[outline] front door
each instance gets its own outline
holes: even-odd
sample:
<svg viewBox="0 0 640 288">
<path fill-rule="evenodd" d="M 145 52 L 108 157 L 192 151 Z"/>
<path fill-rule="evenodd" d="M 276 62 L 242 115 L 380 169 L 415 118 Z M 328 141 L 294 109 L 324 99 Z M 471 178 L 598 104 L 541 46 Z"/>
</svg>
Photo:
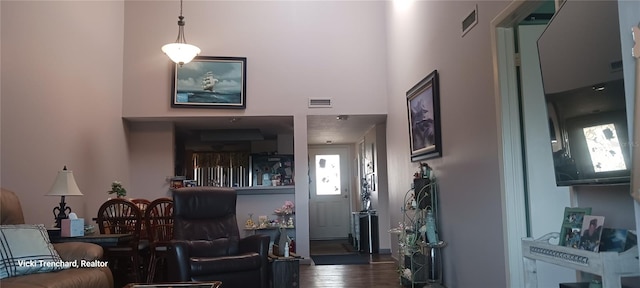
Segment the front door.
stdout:
<svg viewBox="0 0 640 288">
<path fill-rule="evenodd" d="M 325 148 L 309 148 L 310 183 L 309 220 L 310 240 L 316 240 L 346 238 L 348 237 L 350 223 L 349 214 L 350 177 L 349 176 L 349 151 L 347 147 L 329 147 Z"/>
</svg>

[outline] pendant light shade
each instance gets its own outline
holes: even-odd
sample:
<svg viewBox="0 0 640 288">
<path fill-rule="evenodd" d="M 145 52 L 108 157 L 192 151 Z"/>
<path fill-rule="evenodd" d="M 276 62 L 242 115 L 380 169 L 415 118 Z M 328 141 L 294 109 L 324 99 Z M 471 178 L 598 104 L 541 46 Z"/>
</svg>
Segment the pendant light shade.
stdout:
<svg viewBox="0 0 640 288">
<path fill-rule="evenodd" d="M 180 2 L 180 14 L 178 23 L 179 29 L 178 36 L 175 43 L 171 43 L 167 44 L 162 47 L 162 51 L 174 62 L 180 65 L 187 63 L 194 59 L 201 51 L 198 47 L 190 44 L 187 44 L 184 35 L 184 27 L 185 23 L 184 18 L 182 15 L 182 0 Z"/>
<path fill-rule="evenodd" d="M 199 48 L 193 45 L 185 43 L 171 43 L 163 46 L 162 50 L 172 61 L 181 65 L 189 62 L 193 60 L 201 51 Z"/>
</svg>

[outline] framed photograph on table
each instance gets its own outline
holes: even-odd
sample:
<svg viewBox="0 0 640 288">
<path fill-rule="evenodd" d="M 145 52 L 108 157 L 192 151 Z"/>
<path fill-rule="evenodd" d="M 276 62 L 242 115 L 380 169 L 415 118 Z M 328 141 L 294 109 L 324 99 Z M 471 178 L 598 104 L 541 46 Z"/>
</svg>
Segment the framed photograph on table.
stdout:
<svg viewBox="0 0 640 288">
<path fill-rule="evenodd" d="M 439 91 L 438 86 L 438 74 L 436 69 L 405 93 L 407 96 L 407 101 L 409 132 L 410 141 L 411 161 L 415 162 L 423 160 L 442 156 Z"/>
<path fill-rule="evenodd" d="M 563 219 L 560 234 L 559 245 L 562 246 L 577 248 L 579 247 L 581 232 L 583 223 L 585 216 L 590 215 L 592 208 L 588 207 L 580 208 L 582 207 L 565 207 Z"/>
<path fill-rule="evenodd" d="M 599 248 L 600 244 L 604 221 L 605 216 L 601 216 L 585 215 L 582 226 L 581 233 L 579 249 L 595 252 L 599 252 Z"/>
<path fill-rule="evenodd" d="M 171 106 L 175 108 L 181 107 L 194 108 L 231 108 L 242 109 L 246 108 L 246 58 L 242 57 L 220 57 L 198 56 L 192 61 L 182 65 L 176 64 L 174 67 Z"/>
</svg>

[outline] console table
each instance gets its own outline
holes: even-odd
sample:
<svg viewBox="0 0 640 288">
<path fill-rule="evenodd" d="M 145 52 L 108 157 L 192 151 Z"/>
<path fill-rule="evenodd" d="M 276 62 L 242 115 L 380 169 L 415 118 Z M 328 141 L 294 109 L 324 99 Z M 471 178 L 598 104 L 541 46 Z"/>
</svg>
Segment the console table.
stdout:
<svg viewBox="0 0 640 288">
<path fill-rule="evenodd" d="M 379 253 L 378 219 L 377 211 L 373 210 L 368 211 L 352 212 L 351 222 L 352 228 L 352 232 L 354 236 L 352 243 L 355 249 L 361 252 L 372 254 Z"/>
<path fill-rule="evenodd" d="M 640 276 L 638 247 L 637 245 L 624 252 L 599 252 L 599 253 L 551 244 L 549 242 L 550 239 L 559 237 L 559 233 L 554 232 L 545 235 L 535 240 L 532 238 L 522 238 L 522 249 L 525 273 L 525 287 L 530 288 L 537 288 L 537 274 L 536 261 L 538 260 L 581 271 L 602 276 L 602 288 L 621 288 L 621 277 L 625 277 Z"/>
<path fill-rule="evenodd" d="M 251 235 L 260 234 L 264 234 L 270 236 L 270 240 L 272 243 L 279 230 L 279 227 L 271 226 L 270 227 L 262 228 L 244 228 L 243 230 L 246 232 L 245 237 Z M 287 232 L 287 236 L 290 238 L 295 239 L 296 233 L 295 227 L 285 227 L 285 228 Z"/>
<path fill-rule="evenodd" d="M 103 247 L 114 247 L 124 245 L 130 242 L 134 238 L 132 234 L 92 234 L 94 235 L 89 235 L 74 237 L 51 237 L 50 240 L 53 243 L 76 242 L 84 242 L 93 243 L 99 245 Z"/>
</svg>

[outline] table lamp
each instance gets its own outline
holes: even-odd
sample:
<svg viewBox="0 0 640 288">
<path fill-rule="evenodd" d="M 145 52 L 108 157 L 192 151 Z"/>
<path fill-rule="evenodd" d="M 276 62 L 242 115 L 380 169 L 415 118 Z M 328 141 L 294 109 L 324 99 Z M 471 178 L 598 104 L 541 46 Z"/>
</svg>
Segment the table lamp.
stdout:
<svg viewBox="0 0 640 288">
<path fill-rule="evenodd" d="M 73 172 L 69 170 L 64 166 L 63 170 L 59 171 L 54 183 L 46 195 L 49 196 L 61 196 L 61 202 L 58 204 L 61 206 L 53 208 L 53 212 L 55 219 L 56 223 L 55 228 L 61 228 L 61 223 L 62 219 L 68 218 L 68 213 L 71 213 L 71 208 L 66 206 L 65 200 L 65 196 L 80 196 L 84 195 L 80 191 L 73 176 Z"/>
</svg>

